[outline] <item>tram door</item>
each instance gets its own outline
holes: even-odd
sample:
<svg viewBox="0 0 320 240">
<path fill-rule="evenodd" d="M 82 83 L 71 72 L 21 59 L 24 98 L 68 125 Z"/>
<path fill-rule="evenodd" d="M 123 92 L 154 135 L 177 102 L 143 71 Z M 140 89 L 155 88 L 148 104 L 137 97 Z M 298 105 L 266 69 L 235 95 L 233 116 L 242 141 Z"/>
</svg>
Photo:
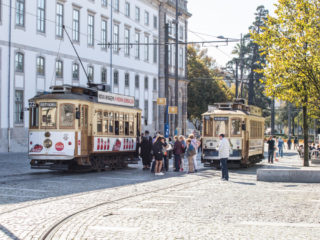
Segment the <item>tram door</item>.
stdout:
<svg viewBox="0 0 320 240">
<path fill-rule="evenodd" d="M 88 155 L 88 106 L 86 105 L 82 105 L 81 108 L 81 155 Z"/>
<path fill-rule="evenodd" d="M 249 127 L 248 122 L 249 124 L 248 119 L 245 119 L 244 122 L 245 129 L 243 129 L 243 155 L 242 164 L 245 165 L 249 163 L 248 161 L 249 159 L 249 130 L 248 132 Z"/>
</svg>

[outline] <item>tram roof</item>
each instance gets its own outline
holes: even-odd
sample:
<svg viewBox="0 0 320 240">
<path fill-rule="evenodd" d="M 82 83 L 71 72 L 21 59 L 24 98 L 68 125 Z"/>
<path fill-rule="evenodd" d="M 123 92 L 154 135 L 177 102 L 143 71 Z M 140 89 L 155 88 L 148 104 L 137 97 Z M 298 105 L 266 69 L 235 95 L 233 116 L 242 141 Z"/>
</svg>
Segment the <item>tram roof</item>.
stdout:
<svg viewBox="0 0 320 240">
<path fill-rule="evenodd" d="M 98 98 L 95 96 L 85 94 L 71 93 L 47 93 L 49 94 L 44 93 L 36 96 L 29 100 L 29 101 L 36 100 L 47 100 L 45 99 L 52 100 L 74 100 L 87 101 L 100 104 L 107 105 L 115 106 L 123 108 L 127 108 L 141 110 L 140 108 L 127 106 L 123 106 L 114 104 L 104 103 L 98 102 Z"/>
<path fill-rule="evenodd" d="M 215 114 L 222 115 L 250 115 L 249 113 L 239 110 L 222 110 L 216 109 L 218 110 L 209 111 L 201 115 L 211 115 Z"/>
</svg>

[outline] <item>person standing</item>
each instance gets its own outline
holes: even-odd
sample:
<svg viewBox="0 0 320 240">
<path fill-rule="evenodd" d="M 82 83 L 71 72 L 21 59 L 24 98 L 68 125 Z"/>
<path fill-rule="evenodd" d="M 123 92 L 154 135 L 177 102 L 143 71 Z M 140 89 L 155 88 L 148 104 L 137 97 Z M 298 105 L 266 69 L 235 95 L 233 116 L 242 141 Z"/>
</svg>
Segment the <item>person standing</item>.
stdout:
<svg viewBox="0 0 320 240">
<path fill-rule="evenodd" d="M 268 163 L 269 163 L 273 164 L 274 152 L 275 146 L 275 142 L 272 137 L 273 136 L 270 136 L 267 142 L 268 146 Z"/>
<path fill-rule="evenodd" d="M 194 171 L 197 172 L 197 167 L 198 169 L 197 162 L 197 153 L 198 145 L 197 141 L 192 133 L 191 135 L 190 133 L 189 138 L 191 139 L 191 143 L 196 150 L 196 154 L 193 156 L 194 164 Z"/>
<path fill-rule="evenodd" d="M 178 172 L 179 172 L 180 168 L 181 160 L 182 148 L 182 144 L 179 140 L 178 136 L 175 136 L 174 139 L 175 140 L 174 145 L 173 151 L 175 164 L 175 170 L 173 171 Z"/>
<path fill-rule="evenodd" d="M 219 149 L 219 156 L 222 173 L 222 180 L 227 181 L 229 180 L 229 178 L 227 162 L 230 155 L 230 144 L 228 140 L 226 139 L 224 134 L 220 134 L 219 136 L 220 140 Z"/>
<path fill-rule="evenodd" d="M 186 151 L 186 153 L 188 161 L 188 173 L 194 173 L 194 162 L 193 157 L 196 153 L 196 151 L 192 144 L 191 143 L 191 139 L 188 138 L 186 142 L 187 146 Z"/>
<path fill-rule="evenodd" d="M 153 151 L 156 163 L 155 166 L 155 175 L 158 176 L 165 175 L 161 171 L 163 163 L 164 154 L 165 140 L 162 136 L 159 136 L 153 146 Z"/>
<path fill-rule="evenodd" d="M 151 155 L 152 147 L 152 139 L 150 135 L 149 136 L 149 131 L 145 131 L 145 135 L 142 137 L 141 146 L 141 154 L 143 165 L 143 170 L 147 170 L 150 169 L 150 166 L 152 158 L 152 153 Z"/>
<path fill-rule="evenodd" d="M 187 146 L 184 136 L 181 135 L 179 138 L 180 141 L 182 145 L 182 151 L 181 158 L 180 171 L 182 171 L 183 173 L 184 169 L 184 162 L 185 154 Z"/>
<path fill-rule="evenodd" d="M 298 150 L 299 146 L 299 142 L 297 137 L 295 137 L 294 142 L 294 150 Z"/>
<path fill-rule="evenodd" d="M 283 158 L 283 152 L 284 142 L 280 136 L 278 142 L 279 157 Z"/>
<path fill-rule="evenodd" d="M 292 143 L 291 136 L 288 140 L 287 144 L 288 146 L 288 150 L 291 150 L 291 147 Z"/>
</svg>

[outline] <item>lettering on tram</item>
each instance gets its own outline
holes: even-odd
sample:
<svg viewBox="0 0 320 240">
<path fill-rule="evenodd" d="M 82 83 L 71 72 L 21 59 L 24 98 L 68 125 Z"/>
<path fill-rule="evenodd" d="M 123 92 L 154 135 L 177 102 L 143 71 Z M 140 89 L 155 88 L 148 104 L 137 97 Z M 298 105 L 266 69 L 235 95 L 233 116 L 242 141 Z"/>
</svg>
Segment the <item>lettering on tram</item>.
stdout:
<svg viewBox="0 0 320 240">
<path fill-rule="evenodd" d="M 64 85 L 51 87 L 52 92 L 38 95 L 29 101 L 30 124 L 29 129 L 29 155 L 31 167 L 36 168 L 57 170 L 86 169 L 103 170 L 107 167 L 112 168 L 119 168 L 127 166 L 128 163 L 137 163 L 138 159 L 136 152 L 137 140 L 141 131 L 141 110 L 134 107 L 134 98 L 127 96 L 105 92 L 99 89 L 99 85 L 88 88 Z"/>
<path fill-rule="evenodd" d="M 213 106 L 209 106 L 207 112 L 203 114 L 203 132 L 202 136 L 203 142 L 202 146 L 203 148 L 201 159 L 205 166 L 213 166 L 219 168 L 220 164 L 218 153 L 219 139 L 219 134 L 224 134 L 229 141 L 232 149 L 228 164 L 238 167 L 247 167 L 263 160 L 264 130 L 265 119 L 262 116 L 262 112 L 259 107 L 247 105 L 243 99 L 238 99 L 230 103 L 218 103 Z"/>
</svg>

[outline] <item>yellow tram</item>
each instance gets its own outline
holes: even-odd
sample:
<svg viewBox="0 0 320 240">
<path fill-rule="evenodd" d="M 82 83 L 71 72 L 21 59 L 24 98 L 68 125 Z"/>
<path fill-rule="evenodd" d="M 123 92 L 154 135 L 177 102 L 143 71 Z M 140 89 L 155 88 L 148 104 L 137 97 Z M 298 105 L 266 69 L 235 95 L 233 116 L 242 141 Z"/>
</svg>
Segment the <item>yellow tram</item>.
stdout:
<svg viewBox="0 0 320 240">
<path fill-rule="evenodd" d="M 232 149 L 228 163 L 228 164 L 237 166 L 238 167 L 246 167 L 252 164 L 259 162 L 263 159 L 264 149 L 264 130 L 265 120 L 262 116 L 262 112 L 259 107 L 247 105 L 244 100 L 240 99 L 230 103 L 218 103 L 213 106 L 209 106 L 208 112 L 203 114 L 202 150 L 202 162 L 207 166 L 212 166 L 219 167 L 220 163 L 218 154 L 219 136 L 220 134 L 224 134 L 229 141 Z"/>
<path fill-rule="evenodd" d="M 138 159 L 136 153 L 137 142 L 141 129 L 141 110 L 134 107 L 134 98 L 104 91 L 104 85 L 99 85 L 88 88 L 64 85 L 51 87 L 52 92 L 35 96 L 34 98 L 29 100 L 29 111 L 30 115 L 29 132 L 29 153 L 30 163 L 32 168 L 37 168 L 57 170 L 86 169 L 102 170 L 107 166 L 113 168 L 124 167 L 129 163 L 137 163 Z"/>
</svg>

